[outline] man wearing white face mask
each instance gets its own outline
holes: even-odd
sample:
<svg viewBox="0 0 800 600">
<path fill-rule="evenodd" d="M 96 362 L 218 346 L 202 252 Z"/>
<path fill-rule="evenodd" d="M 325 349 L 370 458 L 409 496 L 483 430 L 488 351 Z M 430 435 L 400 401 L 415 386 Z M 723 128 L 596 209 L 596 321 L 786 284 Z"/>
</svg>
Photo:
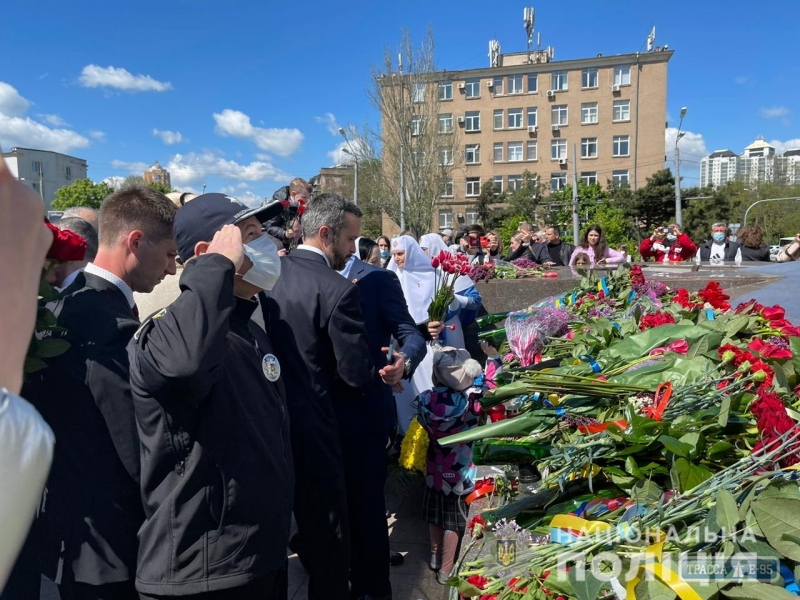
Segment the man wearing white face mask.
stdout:
<svg viewBox="0 0 800 600">
<path fill-rule="evenodd" d="M 180 257 L 186 265 L 180 281 L 181 293 L 176 301 L 144 322 L 129 346 L 132 391 L 140 440 L 142 445 L 141 490 L 146 519 L 139 532 L 139 549 L 136 584 L 141 599 L 177 597 L 200 599 L 209 596 L 217 600 L 284 599 L 287 592 L 286 556 L 293 500 L 294 476 L 281 365 L 264 330 L 251 320 L 258 292 L 271 290 L 281 273 L 276 245 L 262 232 L 262 223 L 282 209 L 280 204 L 250 209 L 223 194 L 205 194 L 186 205 L 176 215 L 174 231 Z"/>
</svg>

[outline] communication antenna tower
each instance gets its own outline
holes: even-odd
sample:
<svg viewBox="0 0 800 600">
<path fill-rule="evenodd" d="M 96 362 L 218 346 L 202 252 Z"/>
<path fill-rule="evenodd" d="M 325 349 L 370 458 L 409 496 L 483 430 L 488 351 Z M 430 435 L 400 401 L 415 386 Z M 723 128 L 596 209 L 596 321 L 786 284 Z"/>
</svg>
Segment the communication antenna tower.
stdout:
<svg viewBox="0 0 800 600">
<path fill-rule="evenodd" d="M 535 17 L 535 9 L 532 7 L 526 7 L 524 10 L 524 25 L 527 35 L 527 41 L 528 63 L 531 63 L 531 46 L 533 42 L 533 38 Z"/>
</svg>

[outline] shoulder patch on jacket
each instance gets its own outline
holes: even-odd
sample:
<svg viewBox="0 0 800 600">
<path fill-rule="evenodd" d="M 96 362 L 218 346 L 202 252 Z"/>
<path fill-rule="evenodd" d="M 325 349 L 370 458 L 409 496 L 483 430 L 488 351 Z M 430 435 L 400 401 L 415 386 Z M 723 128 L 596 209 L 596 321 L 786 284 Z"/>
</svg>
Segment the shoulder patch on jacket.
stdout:
<svg viewBox="0 0 800 600">
<path fill-rule="evenodd" d="M 148 331 L 153 324 L 154 320 L 163 317 L 167 312 L 167 308 L 163 308 L 158 311 L 145 319 L 145 320 L 140 326 L 137 330 L 134 335 L 134 340 L 138 342 L 141 337 Z"/>
</svg>

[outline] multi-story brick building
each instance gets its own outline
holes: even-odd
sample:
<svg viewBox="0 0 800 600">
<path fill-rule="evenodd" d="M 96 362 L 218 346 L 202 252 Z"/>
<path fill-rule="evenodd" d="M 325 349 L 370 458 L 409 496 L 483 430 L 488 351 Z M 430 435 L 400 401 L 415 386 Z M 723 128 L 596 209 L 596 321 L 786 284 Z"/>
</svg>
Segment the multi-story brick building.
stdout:
<svg viewBox="0 0 800 600">
<path fill-rule="evenodd" d="M 144 172 L 143 176 L 147 184 L 161 184 L 171 189 L 171 182 L 170 173 L 160 165 L 158 161 L 154 161 L 156 162 Z"/>
<path fill-rule="evenodd" d="M 483 184 L 490 180 L 503 191 L 512 191 L 522 186 L 525 170 L 548 188 L 556 191 L 571 182 L 575 169 L 579 179 L 589 183 L 614 181 L 635 188 L 644 184 L 646 178 L 664 167 L 665 149 L 667 63 L 674 53 L 665 47 L 649 52 L 560 61 L 554 61 L 552 50 L 497 55 L 492 67 L 436 73 L 440 131 L 458 127 L 458 143 L 463 143 L 464 163 L 446 181 L 433 223 L 441 229 L 473 222 L 478 218 L 472 206 Z M 449 160 L 446 152 L 439 160 Z"/>
</svg>

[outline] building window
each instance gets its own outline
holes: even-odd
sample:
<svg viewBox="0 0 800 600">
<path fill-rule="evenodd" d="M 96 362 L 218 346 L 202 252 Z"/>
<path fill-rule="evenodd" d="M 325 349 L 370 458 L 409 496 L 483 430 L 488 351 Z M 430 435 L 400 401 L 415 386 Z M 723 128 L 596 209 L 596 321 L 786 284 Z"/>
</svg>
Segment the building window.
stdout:
<svg viewBox="0 0 800 600">
<path fill-rule="evenodd" d="M 65 169 L 65 177 L 67 180 L 71 180 L 72 179 L 72 175 L 71 166 L 66 166 Z"/>
<path fill-rule="evenodd" d="M 36 191 L 38 192 L 39 190 L 39 186 L 38 182 L 33 182 L 32 184 L 32 188 Z"/>
<path fill-rule="evenodd" d="M 453 165 L 453 152 L 452 148 L 448 147 L 439 147 L 439 166 L 449 166 Z"/>
<path fill-rule="evenodd" d="M 567 183 L 567 174 L 563 172 L 558 173 L 551 173 L 551 191 L 558 191 L 566 187 Z"/>
<path fill-rule="evenodd" d="M 629 135 L 622 135 L 618 136 L 613 136 L 613 151 L 612 155 L 615 157 L 624 157 L 629 156 Z"/>
<path fill-rule="evenodd" d="M 469 111 L 465 113 L 465 131 L 470 132 L 480 132 L 480 111 Z"/>
<path fill-rule="evenodd" d="M 581 103 L 581 124 L 594 124 L 598 123 L 598 102 L 591 102 L 589 103 Z"/>
<path fill-rule="evenodd" d="M 503 142 L 498 142 L 493 144 L 493 162 L 498 163 L 503 162 Z"/>
<path fill-rule="evenodd" d="M 493 82 L 492 91 L 494 95 L 503 95 L 503 77 L 494 77 Z"/>
<path fill-rule="evenodd" d="M 508 142 L 508 162 L 518 162 L 523 160 L 523 142 Z"/>
<path fill-rule="evenodd" d="M 452 81 L 448 82 L 439 82 L 438 87 L 438 99 L 441 101 L 448 101 L 453 99 L 453 92 Z"/>
<path fill-rule="evenodd" d="M 449 134 L 453 132 L 453 117 L 451 113 L 447 114 L 440 114 L 438 118 L 439 126 L 439 133 L 445 134 Z"/>
<path fill-rule="evenodd" d="M 42 163 L 38 161 L 32 161 L 32 172 L 35 173 L 40 173 L 42 169 Z"/>
<path fill-rule="evenodd" d="M 528 93 L 538 93 L 538 74 L 529 74 L 527 78 L 528 80 Z"/>
<path fill-rule="evenodd" d="M 453 213 L 451 209 L 441 209 L 439 212 L 439 228 L 442 229 L 453 228 Z"/>
<path fill-rule="evenodd" d="M 612 173 L 612 181 L 617 185 L 629 184 L 629 170 L 613 170 Z"/>
<path fill-rule="evenodd" d="M 454 186 L 452 178 L 446 178 L 442 180 L 442 189 L 441 196 L 446 197 L 453 197 L 454 193 Z"/>
<path fill-rule="evenodd" d="M 466 164 L 480 164 L 480 144 L 467 144 L 465 150 L 465 160 Z"/>
<path fill-rule="evenodd" d="M 614 85 L 630 85 L 631 81 L 631 69 L 630 65 L 623 65 L 614 67 Z"/>
<path fill-rule="evenodd" d="M 422 129 L 422 117 L 417 115 L 412 116 L 411 127 L 412 132 L 412 136 L 417 136 L 421 135 Z"/>
<path fill-rule="evenodd" d="M 414 83 L 412 89 L 412 101 L 416 103 L 424 102 L 425 98 L 425 91 L 426 87 L 424 83 Z"/>
<path fill-rule="evenodd" d="M 517 191 L 523 188 L 523 179 L 522 175 L 508 175 L 508 191 Z"/>
<path fill-rule="evenodd" d="M 510 75 L 508 78 L 508 94 L 521 94 L 524 92 L 523 87 L 523 75 Z"/>
<path fill-rule="evenodd" d="M 480 79 L 468 79 L 465 83 L 465 95 L 467 99 L 480 98 Z"/>
<path fill-rule="evenodd" d="M 480 177 L 466 177 L 466 197 L 475 197 L 480 195 L 481 187 Z"/>
<path fill-rule="evenodd" d="M 581 172 L 581 179 L 585 185 L 590 185 L 598 183 L 597 176 L 597 172 Z"/>
<path fill-rule="evenodd" d="M 502 175 L 500 176 L 494 176 L 493 179 L 493 186 L 495 190 L 495 192 L 499 194 L 503 192 L 503 177 Z"/>
<path fill-rule="evenodd" d="M 503 129 L 503 119 L 504 113 L 503 109 L 495 109 L 493 115 L 493 127 L 495 130 L 499 130 Z"/>
<path fill-rule="evenodd" d="M 552 108 L 551 117 L 551 121 L 553 125 L 565 126 L 568 124 L 568 109 L 567 105 L 554 105 Z"/>
<path fill-rule="evenodd" d="M 538 126 L 537 111 L 537 107 L 529 107 L 527 110 L 527 126 Z"/>
<path fill-rule="evenodd" d="M 417 148 L 412 148 L 411 152 L 412 154 L 412 165 L 418 165 L 423 166 L 427 164 L 427 156 L 426 152 L 421 150 Z"/>
<path fill-rule="evenodd" d="M 581 142 L 581 158 L 597 158 L 597 137 L 591 138 L 583 138 Z"/>
<path fill-rule="evenodd" d="M 598 72 L 597 68 L 587 68 L 582 71 L 582 89 L 594 88 L 598 88 Z"/>
<path fill-rule="evenodd" d="M 560 91 L 568 91 L 568 71 L 556 71 L 551 73 L 551 90 Z"/>
<path fill-rule="evenodd" d="M 479 215 L 476 209 L 470 209 L 465 212 L 465 224 L 469 226 L 473 225 L 479 222 Z"/>
<path fill-rule="evenodd" d="M 518 129 L 523 127 L 523 108 L 518 108 L 516 109 L 508 109 L 508 129 Z"/>
<path fill-rule="evenodd" d="M 530 161 L 534 161 L 538 160 L 538 145 L 537 141 L 528 141 L 526 145 L 526 160 Z"/>
<path fill-rule="evenodd" d="M 630 100 L 621 100 L 613 102 L 613 122 L 630 121 Z"/>
<path fill-rule="evenodd" d="M 551 140 L 551 160 L 566 160 L 567 156 L 567 140 Z"/>
</svg>

